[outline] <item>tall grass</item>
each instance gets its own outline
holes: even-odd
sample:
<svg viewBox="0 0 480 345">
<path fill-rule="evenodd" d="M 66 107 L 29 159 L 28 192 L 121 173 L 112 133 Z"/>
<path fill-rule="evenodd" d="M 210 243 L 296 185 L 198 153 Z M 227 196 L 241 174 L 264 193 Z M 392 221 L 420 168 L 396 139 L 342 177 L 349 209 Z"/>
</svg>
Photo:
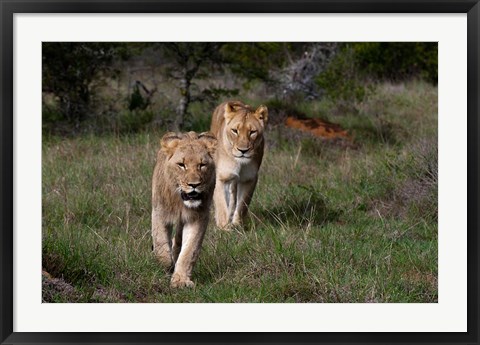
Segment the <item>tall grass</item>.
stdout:
<svg viewBox="0 0 480 345">
<path fill-rule="evenodd" d="M 43 142 L 43 259 L 44 277 L 43 300 L 47 302 L 436 302 L 438 298 L 437 279 L 437 108 L 437 88 L 418 82 L 399 85 L 382 85 L 362 106 L 360 113 L 328 116 L 329 105 L 321 102 L 301 106 L 305 109 L 322 109 L 329 120 L 342 124 L 353 135 L 356 147 L 337 145 L 303 136 L 291 136 L 279 126 L 270 128 L 268 135 L 269 145 L 261 170 L 260 179 L 252 202 L 249 222 L 241 229 L 227 233 L 216 229 L 213 223 L 209 226 L 200 258 L 194 270 L 195 289 L 174 290 L 169 287 L 169 273 L 163 270 L 151 254 L 150 215 L 151 175 L 161 133 L 152 131 L 120 136 L 84 136 L 66 139 L 48 136 Z"/>
</svg>

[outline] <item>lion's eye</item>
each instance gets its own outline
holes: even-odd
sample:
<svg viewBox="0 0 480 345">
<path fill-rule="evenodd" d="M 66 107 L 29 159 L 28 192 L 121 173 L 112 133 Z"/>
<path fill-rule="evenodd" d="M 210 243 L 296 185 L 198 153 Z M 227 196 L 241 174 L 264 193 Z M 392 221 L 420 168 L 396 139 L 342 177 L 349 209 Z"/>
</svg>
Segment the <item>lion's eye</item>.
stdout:
<svg viewBox="0 0 480 345">
<path fill-rule="evenodd" d="M 201 163 L 199 165 L 200 169 L 204 168 L 206 165 L 207 164 Z"/>
<path fill-rule="evenodd" d="M 238 133 L 237 129 L 232 129 L 232 131 L 236 136 Z"/>
<path fill-rule="evenodd" d="M 185 169 L 185 164 L 183 163 L 177 163 L 177 164 L 180 168 Z"/>
<path fill-rule="evenodd" d="M 252 136 L 258 132 L 255 130 L 251 130 L 250 132 L 250 136 Z"/>
</svg>

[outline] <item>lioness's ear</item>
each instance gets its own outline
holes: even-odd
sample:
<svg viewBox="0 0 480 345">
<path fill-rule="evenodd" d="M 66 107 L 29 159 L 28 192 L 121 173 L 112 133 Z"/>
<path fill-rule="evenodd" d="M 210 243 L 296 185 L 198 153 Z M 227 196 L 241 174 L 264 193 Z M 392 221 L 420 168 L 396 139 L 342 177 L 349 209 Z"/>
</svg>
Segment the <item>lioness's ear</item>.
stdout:
<svg viewBox="0 0 480 345">
<path fill-rule="evenodd" d="M 255 117 L 265 126 L 268 120 L 268 110 L 266 106 L 262 105 L 260 105 L 255 112 Z"/>
<path fill-rule="evenodd" d="M 215 136 L 210 132 L 203 132 L 198 135 L 198 139 L 202 141 L 205 145 L 210 155 L 213 157 L 216 151 L 217 145 L 217 140 Z"/>
<path fill-rule="evenodd" d="M 225 104 L 224 112 L 224 116 L 227 121 L 231 120 L 235 114 L 236 111 L 239 104 L 237 103 L 239 102 L 231 101 Z"/>
<path fill-rule="evenodd" d="M 172 132 L 167 132 L 162 138 L 160 142 L 161 144 L 161 150 L 170 157 L 171 156 L 172 156 L 177 146 L 181 139 L 180 135 L 176 133 Z"/>
</svg>

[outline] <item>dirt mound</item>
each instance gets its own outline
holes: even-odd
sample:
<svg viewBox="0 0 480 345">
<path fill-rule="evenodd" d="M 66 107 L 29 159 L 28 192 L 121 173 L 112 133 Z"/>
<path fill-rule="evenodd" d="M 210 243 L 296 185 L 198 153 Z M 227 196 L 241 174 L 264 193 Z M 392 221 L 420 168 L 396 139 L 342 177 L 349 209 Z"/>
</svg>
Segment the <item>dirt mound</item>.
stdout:
<svg viewBox="0 0 480 345">
<path fill-rule="evenodd" d="M 52 277 L 49 273 L 42 269 L 42 302 L 45 303 L 55 302 L 56 295 L 61 295 L 63 299 L 68 300 L 75 302 L 79 300 L 82 296 L 72 285 L 66 282 L 60 278 L 56 278 Z"/>
<path fill-rule="evenodd" d="M 285 120 L 285 125 L 288 127 L 301 130 L 302 131 L 307 132 L 317 137 L 328 139 L 344 139 L 351 140 L 351 139 L 347 131 L 343 129 L 338 125 L 327 121 L 316 118 L 300 118 L 289 116 Z"/>
<path fill-rule="evenodd" d="M 42 268 L 42 303 L 63 302 L 69 301 L 70 302 L 80 302 L 86 299 L 90 302 L 98 303 L 113 303 L 126 302 L 126 296 L 119 292 L 111 288 L 107 288 L 100 286 L 92 287 L 91 291 L 80 291 L 62 278 L 56 278 Z"/>
</svg>

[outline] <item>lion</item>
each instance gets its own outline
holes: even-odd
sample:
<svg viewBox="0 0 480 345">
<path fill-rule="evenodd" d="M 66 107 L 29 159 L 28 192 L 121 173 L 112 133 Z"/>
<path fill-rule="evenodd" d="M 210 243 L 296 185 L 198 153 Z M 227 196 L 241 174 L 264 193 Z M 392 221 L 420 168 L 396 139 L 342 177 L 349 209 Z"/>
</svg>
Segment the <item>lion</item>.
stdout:
<svg viewBox="0 0 480 345">
<path fill-rule="evenodd" d="M 216 163 L 216 185 L 214 193 L 215 217 L 216 225 L 221 228 L 226 229 L 232 226 L 241 225 L 246 214 L 257 183 L 259 170 L 264 152 L 264 131 L 268 118 L 268 110 L 266 106 L 262 105 L 255 110 L 249 106 L 239 101 L 229 101 L 223 103 L 216 108 L 213 113 L 210 131 L 217 137 L 218 143 L 215 159 Z"/>
<path fill-rule="evenodd" d="M 191 132 L 181 134 L 171 132 L 164 135 L 161 140 L 161 148 L 158 152 L 152 180 L 152 227 L 153 251 L 156 258 L 165 266 L 173 269 L 170 285 L 174 287 L 194 287 L 195 283 L 191 279 L 193 268 L 198 257 L 209 220 L 209 211 L 212 200 L 215 183 L 215 168 L 214 157 L 218 140 L 209 132 L 199 134 Z M 175 224 L 176 231 L 172 240 L 172 229 Z"/>
</svg>

